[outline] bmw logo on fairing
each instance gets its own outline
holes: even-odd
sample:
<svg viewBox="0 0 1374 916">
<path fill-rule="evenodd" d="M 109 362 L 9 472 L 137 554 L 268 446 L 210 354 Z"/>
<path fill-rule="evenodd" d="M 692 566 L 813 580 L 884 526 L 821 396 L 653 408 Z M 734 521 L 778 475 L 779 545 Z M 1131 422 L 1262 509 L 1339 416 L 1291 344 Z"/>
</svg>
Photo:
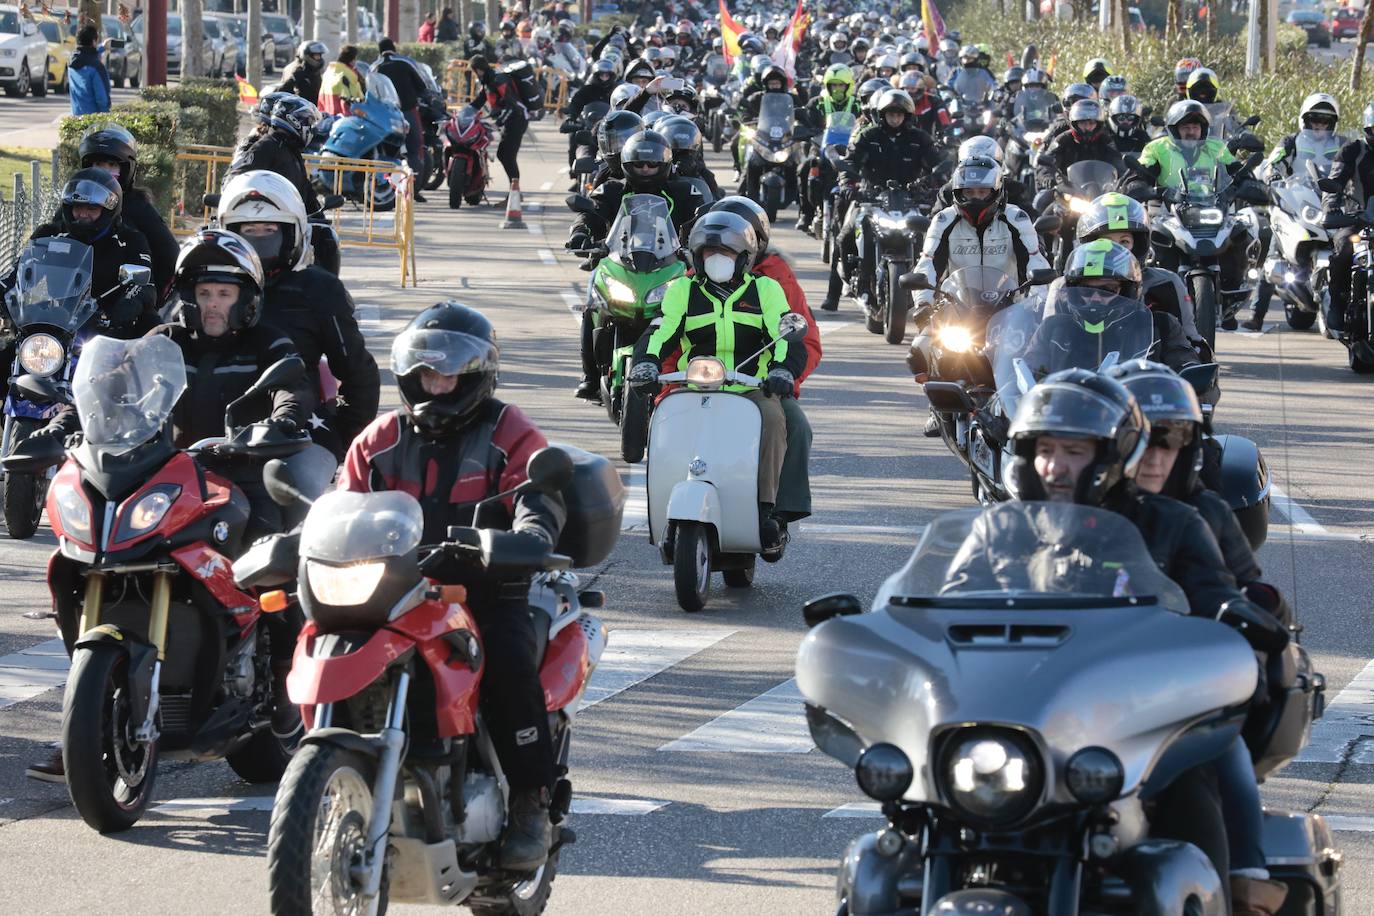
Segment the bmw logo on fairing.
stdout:
<svg viewBox="0 0 1374 916">
<path fill-rule="evenodd" d="M 224 543 L 227 539 L 229 535 L 229 527 L 226 521 L 219 521 L 214 526 L 212 530 L 212 535 L 215 541 L 219 543 Z"/>
</svg>

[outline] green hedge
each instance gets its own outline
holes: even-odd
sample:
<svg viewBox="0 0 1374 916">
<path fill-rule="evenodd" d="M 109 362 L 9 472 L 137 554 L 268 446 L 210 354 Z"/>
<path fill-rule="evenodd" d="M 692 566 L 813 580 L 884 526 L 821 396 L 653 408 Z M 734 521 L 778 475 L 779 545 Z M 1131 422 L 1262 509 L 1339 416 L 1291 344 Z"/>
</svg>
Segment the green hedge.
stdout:
<svg viewBox="0 0 1374 916">
<path fill-rule="evenodd" d="M 1279 29 L 1276 71 L 1259 79 L 1245 78 L 1245 43 L 1239 38 L 1221 36 L 1208 45 L 1200 33 L 1169 42 L 1157 34 L 1133 35 L 1130 57 L 1126 61 L 1117 38 L 1099 31 L 1094 20 L 1065 21 L 1049 18 L 1027 24 L 1014 16 L 1001 15 L 997 4 L 982 0 L 953 4 L 946 16 L 947 22 L 992 47 L 995 60 L 1003 60 L 1008 50 L 1018 60 L 1025 45 L 1035 43 L 1043 66 L 1054 57 L 1056 91 L 1078 79 L 1087 60 L 1103 56 L 1129 79 L 1131 92 L 1161 115 L 1176 96 L 1173 79 L 1173 66 L 1180 57 L 1196 56 L 1218 74 L 1222 99 L 1234 102 L 1242 118 L 1257 113 L 1263 120 L 1254 130 L 1270 146 L 1294 130 L 1301 100 L 1314 91 L 1330 92 L 1340 100 L 1343 130 L 1358 132 L 1358 114 L 1366 101 L 1348 89 L 1348 65 L 1327 63 L 1308 55 L 1302 31 L 1283 24 Z"/>
<path fill-rule="evenodd" d="M 417 43 L 397 44 L 397 53 L 429 65 L 437 79 L 441 79 L 449 61 L 461 57 L 461 45 L 457 43 Z M 358 44 L 358 59 L 371 64 L 379 58 L 378 46 L 374 44 Z"/>
</svg>

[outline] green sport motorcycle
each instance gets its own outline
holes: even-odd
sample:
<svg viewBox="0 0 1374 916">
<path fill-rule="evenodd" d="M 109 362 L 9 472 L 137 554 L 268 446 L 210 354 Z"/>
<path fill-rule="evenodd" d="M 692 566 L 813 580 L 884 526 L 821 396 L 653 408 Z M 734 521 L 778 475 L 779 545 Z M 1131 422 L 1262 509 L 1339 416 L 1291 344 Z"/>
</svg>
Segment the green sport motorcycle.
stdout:
<svg viewBox="0 0 1374 916">
<path fill-rule="evenodd" d="M 659 195 L 627 195 L 602 245 L 584 252 L 594 266 L 586 307 L 594 310 L 591 348 L 601 380 L 601 397 L 611 420 L 621 428 L 621 455 L 628 464 L 642 461 L 647 443 L 652 393 L 637 391 L 625 383 L 636 345 L 660 316 L 662 302 L 669 284 L 685 274 L 685 266 L 678 256 L 678 241 L 667 200 Z"/>
</svg>

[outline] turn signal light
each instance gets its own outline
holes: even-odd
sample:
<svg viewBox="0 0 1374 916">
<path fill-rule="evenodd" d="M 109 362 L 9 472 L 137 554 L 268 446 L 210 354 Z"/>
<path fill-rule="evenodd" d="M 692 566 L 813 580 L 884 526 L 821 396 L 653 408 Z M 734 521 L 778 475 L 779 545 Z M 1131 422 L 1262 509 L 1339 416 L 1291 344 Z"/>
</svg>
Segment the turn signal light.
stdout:
<svg viewBox="0 0 1374 916">
<path fill-rule="evenodd" d="M 465 602 L 467 598 L 466 588 L 461 585 L 444 585 L 439 588 L 439 596 L 442 603 L 449 604 L 461 604 Z"/>
<path fill-rule="evenodd" d="M 261 594 L 259 601 L 260 610 L 265 613 L 277 613 L 285 610 L 289 604 L 287 592 L 280 590 L 272 590 Z"/>
</svg>

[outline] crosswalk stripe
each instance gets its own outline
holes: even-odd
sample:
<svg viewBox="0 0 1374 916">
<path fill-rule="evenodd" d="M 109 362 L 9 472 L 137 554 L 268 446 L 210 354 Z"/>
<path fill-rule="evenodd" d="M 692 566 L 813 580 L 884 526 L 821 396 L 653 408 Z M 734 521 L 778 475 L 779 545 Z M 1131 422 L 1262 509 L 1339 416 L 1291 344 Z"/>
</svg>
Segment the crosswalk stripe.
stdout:
<svg viewBox="0 0 1374 916">
<path fill-rule="evenodd" d="M 70 663 L 61 639 L 54 638 L 0 658 L 0 709 L 19 703 L 65 683 Z"/>
<path fill-rule="evenodd" d="M 659 751 L 676 752 L 721 752 L 763 754 L 806 754 L 815 747 L 805 721 L 802 697 L 795 679 L 790 679 L 693 731 L 660 747 Z"/>
<path fill-rule="evenodd" d="M 1340 763 L 1353 748 L 1351 763 L 1374 763 L 1374 733 L 1374 661 L 1371 661 L 1326 707 L 1323 717 L 1313 725 L 1308 744 L 1295 760 L 1294 763 Z"/>
<path fill-rule="evenodd" d="M 649 679 L 729 637 L 735 630 L 722 628 L 656 630 L 612 629 L 608 637 L 607 646 L 586 690 L 580 710 L 585 710 Z"/>
<path fill-rule="evenodd" d="M 882 818 L 881 805 L 877 802 L 851 802 L 827 812 L 821 817 L 828 818 L 848 818 L 859 819 Z"/>
<path fill-rule="evenodd" d="M 203 813 L 210 817 L 241 813 L 271 813 L 275 800 L 275 796 L 251 796 L 238 798 L 218 797 L 175 799 L 159 803 L 152 808 L 151 812 L 167 815 L 179 815 L 189 813 Z M 644 816 L 668 807 L 672 802 L 657 799 L 574 797 L 571 809 L 572 814 L 588 816 Z"/>
</svg>

